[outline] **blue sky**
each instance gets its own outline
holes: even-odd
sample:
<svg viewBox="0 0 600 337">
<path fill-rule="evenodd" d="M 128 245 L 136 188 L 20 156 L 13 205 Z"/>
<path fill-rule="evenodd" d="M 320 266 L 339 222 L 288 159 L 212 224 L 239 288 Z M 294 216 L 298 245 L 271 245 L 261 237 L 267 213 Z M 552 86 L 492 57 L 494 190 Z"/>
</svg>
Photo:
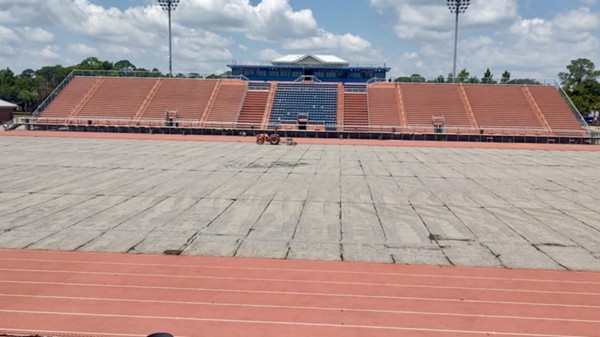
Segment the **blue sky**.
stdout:
<svg viewBox="0 0 600 337">
<path fill-rule="evenodd" d="M 286 54 L 334 54 L 348 60 L 353 65 L 386 65 L 392 68 L 391 76 L 402 76 L 417 73 L 429 78 L 448 74 L 452 68 L 453 18 L 446 7 L 446 0 L 183 0 L 173 16 L 174 53 L 173 66 L 175 72 L 218 73 L 227 70 L 226 64 L 234 61 L 240 63 L 267 63 L 274 58 Z M 17 73 L 25 69 L 57 64 L 72 65 L 89 56 L 115 61 L 127 59 L 139 67 L 168 70 L 167 14 L 158 7 L 156 0 L 0 0 L 0 68 L 10 67 Z M 467 68 L 472 75 L 481 76 L 487 67 L 498 77 L 507 69 L 516 77 L 552 79 L 574 58 L 589 58 L 600 67 L 600 0 L 471 0 L 472 6 L 461 18 L 458 69 Z"/>
</svg>

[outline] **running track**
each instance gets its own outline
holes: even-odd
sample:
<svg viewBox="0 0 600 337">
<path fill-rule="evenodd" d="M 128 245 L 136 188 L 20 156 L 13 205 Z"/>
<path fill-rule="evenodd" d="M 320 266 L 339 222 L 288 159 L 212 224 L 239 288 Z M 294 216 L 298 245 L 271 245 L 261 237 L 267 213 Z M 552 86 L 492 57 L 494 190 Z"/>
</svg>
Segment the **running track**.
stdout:
<svg viewBox="0 0 600 337">
<path fill-rule="evenodd" d="M 0 334 L 37 334 L 47 336 L 145 336 L 149 333 L 166 330 L 177 336 L 227 337 L 240 336 L 248 337 L 393 336 L 397 337 L 448 336 L 600 336 L 600 273 L 590 273 L 401 265 L 202 257 L 14 250 L 0 250 Z"/>
</svg>

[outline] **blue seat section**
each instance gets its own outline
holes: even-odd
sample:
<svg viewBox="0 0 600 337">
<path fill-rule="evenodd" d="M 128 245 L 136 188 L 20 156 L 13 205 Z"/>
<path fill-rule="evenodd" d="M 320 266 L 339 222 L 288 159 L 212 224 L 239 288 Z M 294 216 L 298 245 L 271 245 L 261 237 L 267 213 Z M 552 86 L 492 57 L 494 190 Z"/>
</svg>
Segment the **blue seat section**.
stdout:
<svg viewBox="0 0 600 337">
<path fill-rule="evenodd" d="M 263 91 L 269 91 L 271 86 L 272 85 L 268 82 L 249 82 L 248 85 L 248 90 Z"/>
<path fill-rule="evenodd" d="M 281 124 L 296 124 L 299 118 L 307 118 L 308 124 L 317 125 L 324 125 L 327 130 L 336 130 L 337 120 L 337 84 L 317 83 L 293 83 L 278 83 L 276 90 L 270 117 L 270 124 L 274 126 Z"/>
</svg>

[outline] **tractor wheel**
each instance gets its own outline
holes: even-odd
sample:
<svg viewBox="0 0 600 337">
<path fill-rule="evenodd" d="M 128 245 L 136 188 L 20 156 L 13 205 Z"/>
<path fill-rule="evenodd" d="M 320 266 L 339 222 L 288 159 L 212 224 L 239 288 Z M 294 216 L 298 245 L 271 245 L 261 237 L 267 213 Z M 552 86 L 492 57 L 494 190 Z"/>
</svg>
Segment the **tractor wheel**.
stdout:
<svg viewBox="0 0 600 337">
<path fill-rule="evenodd" d="M 258 135 L 256 139 L 256 143 L 259 145 L 260 145 L 264 144 L 265 140 L 263 136 L 262 135 Z"/>
<path fill-rule="evenodd" d="M 280 142 L 280 136 L 277 134 L 273 134 L 269 136 L 269 141 L 271 145 L 278 145 Z"/>
</svg>

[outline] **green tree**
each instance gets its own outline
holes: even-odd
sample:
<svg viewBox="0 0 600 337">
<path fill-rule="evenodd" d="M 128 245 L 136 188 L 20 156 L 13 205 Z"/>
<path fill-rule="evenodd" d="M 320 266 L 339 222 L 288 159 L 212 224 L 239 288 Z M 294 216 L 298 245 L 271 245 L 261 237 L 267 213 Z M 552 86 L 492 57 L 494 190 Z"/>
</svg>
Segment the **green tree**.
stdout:
<svg viewBox="0 0 600 337">
<path fill-rule="evenodd" d="M 17 103 L 21 108 L 22 111 L 29 112 L 33 112 L 37 106 L 41 103 L 40 98 L 37 91 L 28 89 L 22 89 L 18 92 L 17 99 L 18 99 Z"/>
<path fill-rule="evenodd" d="M 525 78 L 523 79 L 514 79 L 507 82 L 507 84 L 530 85 L 538 85 L 542 84 L 538 81 L 534 79 Z"/>
<path fill-rule="evenodd" d="M 413 74 L 410 76 L 402 76 L 395 79 L 395 82 L 410 83 L 415 82 L 419 83 L 424 82 L 426 82 L 425 78 L 419 74 Z"/>
<path fill-rule="evenodd" d="M 0 99 L 2 99 L 11 102 L 16 102 L 17 98 L 17 94 L 16 81 L 14 73 L 10 68 L 0 70 Z"/>
<path fill-rule="evenodd" d="M 419 74 L 413 74 L 410 76 L 411 82 L 420 83 L 426 82 L 426 79 L 422 76 Z"/>
<path fill-rule="evenodd" d="M 77 69 L 80 70 L 112 70 L 113 68 L 113 63 L 112 63 L 108 61 L 102 61 L 100 60 L 96 57 L 89 57 L 85 59 L 82 62 L 74 67 Z"/>
<path fill-rule="evenodd" d="M 489 84 L 494 84 L 496 83 L 493 78 L 493 75 L 489 68 L 488 68 L 484 74 L 481 80 L 482 83 Z"/>
<path fill-rule="evenodd" d="M 407 76 L 399 76 L 401 77 L 397 77 L 394 81 L 395 82 L 399 82 L 404 83 L 411 82 L 411 78 Z"/>
<path fill-rule="evenodd" d="M 597 80 L 588 79 L 576 85 L 570 95 L 573 102 L 577 108 L 583 115 L 587 115 L 592 111 L 600 111 L 600 84 Z"/>
<path fill-rule="evenodd" d="M 570 62 L 566 67 L 568 71 L 559 73 L 558 76 L 565 91 L 570 97 L 573 103 L 582 114 L 587 114 L 592 111 L 599 110 L 600 95 L 599 84 L 597 79 L 600 75 L 600 71 L 596 70 L 593 62 L 585 58 L 579 58 Z"/>
<path fill-rule="evenodd" d="M 511 73 L 507 70 L 505 70 L 502 75 L 501 82 L 503 84 L 505 84 L 509 82 L 511 77 Z"/>
<path fill-rule="evenodd" d="M 133 71 L 137 70 L 136 66 L 133 64 L 128 60 L 120 60 L 113 64 L 112 69 L 112 70 L 125 71 Z"/>
<path fill-rule="evenodd" d="M 445 79 L 443 75 L 439 75 L 434 81 L 434 83 L 445 83 Z"/>
<path fill-rule="evenodd" d="M 70 66 L 66 68 L 60 65 L 54 66 L 46 66 L 41 68 L 35 72 L 36 80 L 37 91 L 40 97 L 44 99 L 71 73 L 72 69 Z"/>
<path fill-rule="evenodd" d="M 585 81 L 590 80 L 596 80 L 600 75 L 600 71 L 596 70 L 593 62 L 588 59 L 584 58 L 579 58 L 581 59 L 572 60 L 570 64 L 567 66 L 568 72 L 562 72 L 558 74 L 558 76 L 566 92 L 569 93 L 573 90 L 576 85 L 580 84 Z"/>
<path fill-rule="evenodd" d="M 16 77 L 15 86 L 17 93 L 17 100 L 15 103 L 19 105 L 21 109 L 21 111 L 30 112 L 40 103 L 40 96 L 37 89 L 37 79 L 35 75 L 35 71 L 31 69 L 25 69 L 21 74 Z"/>
<path fill-rule="evenodd" d="M 463 83 L 467 82 L 470 76 L 470 74 L 466 69 L 462 69 L 457 76 L 457 82 Z"/>
</svg>

